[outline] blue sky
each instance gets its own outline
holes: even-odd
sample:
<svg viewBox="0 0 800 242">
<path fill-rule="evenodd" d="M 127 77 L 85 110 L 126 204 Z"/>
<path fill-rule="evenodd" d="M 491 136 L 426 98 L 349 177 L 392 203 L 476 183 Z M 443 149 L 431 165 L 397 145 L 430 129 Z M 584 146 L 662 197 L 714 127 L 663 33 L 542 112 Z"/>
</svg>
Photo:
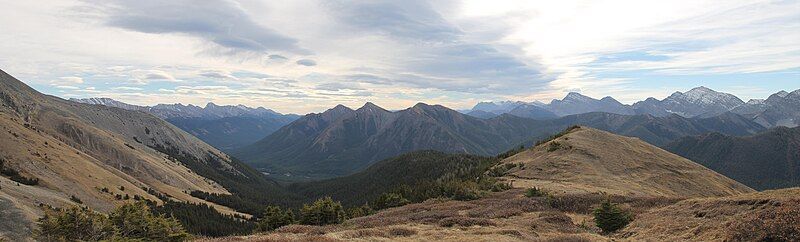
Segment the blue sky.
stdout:
<svg viewBox="0 0 800 242">
<path fill-rule="evenodd" d="M 319 112 L 340 103 L 356 108 L 368 100 L 388 109 L 401 109 L 419 102 L 442 104 L 457 109 L 468 108 L 480 101 L 497 100 L 550 101 L 574 90 L 596 98 L 612 96 L 627 104 L 650 97 L 663 98 L 675 91 L 685 91 L 698 85 L 738 95 L 741 99 L 764 98 L 775 91 L 800 89 L 800 1 L 789 1 L 429 1 L 323 1 L 209 0 L 197 1 L 47 0 L 8 2 L 0 12 L 0 68 L 45 93 L 65 97 L 109 97 L 135 104 L 178 103 L 202 105 L 208 102 L 260 106 L 291 113 Z"/>
</svg>

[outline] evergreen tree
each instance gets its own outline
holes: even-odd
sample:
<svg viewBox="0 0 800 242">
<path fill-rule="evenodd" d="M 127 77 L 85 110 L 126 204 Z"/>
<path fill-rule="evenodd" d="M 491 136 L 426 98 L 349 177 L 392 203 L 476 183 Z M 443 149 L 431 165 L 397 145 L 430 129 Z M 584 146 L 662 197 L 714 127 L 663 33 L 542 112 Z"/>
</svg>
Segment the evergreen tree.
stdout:
<svg viewBox="0 0 800 242">
<path fill-rule="evenodd" d="M 258 222 L 257 227 L 257 231 L 265 232 L 266 231 L 271 231 L 280 227 L 288 225 L 294 223 L 294 214 L 291 209 L 287 209 L 286 211 L 282 211 L 280 207 L 276 206 L 268 206 L 265 211 L 262 217 Z"/>
<path fill-rule="evenodd" d="M 332 197 L 325 197 L 315 201 L 313 204 L 304 204 L 301 210 L 301 216 L 300 223 L 308 225 L 322 225 L 342 223 L 345 219 L 346 215 L 341 203 L 333 201 Z"/>
<path fill-rule="evenodd" d="M 156 216 L 151 213 L 150 209 L 145 202 L 139 201 L 140 202 L 129 203 L 121 206 L 116 209 L 109 215 L 109 219 L 118 229 L 119 235 L 124 238 L 137 239 L 148 241 L 183 241 L 188 239 L 189 235 L 182 226 L 179 221 L 171 217 L 168 218 L 163 215 Z"/>
<path fill-rule="evenodd" d="M 611 203 L 608 199 L 601 204 L 599 208 L 595 209 L 593 212 L 594 217 L 597 227 L 601 228 L 603 232 L 608 233 L 612 233 L 624 227 L 631 222 L 632 218 L 628 212 L 624 211 L 618 207 L 618 205 Z"/>
<path fill-rule="evenodd" d="M 38 220 L 38 227 L 35 233 L 36 239 L 40 241 L 95 241 L 112 239 L 117 233 L 116 229 L 110 221 L 105 215 L 91 211 L 85 208 L 72 207 L 62 210 L 46 209 L 43 217 Z"/>
</svg>

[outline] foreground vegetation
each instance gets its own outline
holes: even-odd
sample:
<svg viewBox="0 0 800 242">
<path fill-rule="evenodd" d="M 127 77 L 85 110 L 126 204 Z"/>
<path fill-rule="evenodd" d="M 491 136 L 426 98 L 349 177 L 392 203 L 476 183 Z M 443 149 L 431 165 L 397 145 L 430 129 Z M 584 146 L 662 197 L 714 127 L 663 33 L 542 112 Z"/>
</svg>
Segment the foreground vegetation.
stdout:
<svg viewBox="0 0 800 242">
<path fill-rule="evenodd" d="M 46 215 L 38 220 L 38 228 L 35 234 L 37 240 L 44 241 L 96 241 L 107 240 L 118 241 L 122 240 L 145 241 L 183 241 L 191 237 L 176 218 L 153 214 L 146 202 L 140 201 L 122 205 L 107 215 L 95 212 L 86 208 L 74 207 L 63 209 L 46 208 Z"/>
</svg>

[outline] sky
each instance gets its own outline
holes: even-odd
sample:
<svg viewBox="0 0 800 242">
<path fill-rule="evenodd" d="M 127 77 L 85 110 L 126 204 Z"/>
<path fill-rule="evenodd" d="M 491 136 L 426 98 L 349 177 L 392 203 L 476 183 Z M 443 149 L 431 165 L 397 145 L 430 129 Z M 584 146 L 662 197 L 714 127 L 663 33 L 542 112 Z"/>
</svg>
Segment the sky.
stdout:
<svg viewBox="0 0 800 242">
<path fill-rule="evenodd" d="M 685 91 L 700 85 L 748 99 L 765 98 L 776 91 L 800 89 L 800 1 L 727 0 L 723 1 L 568 1 L 414 1 L 355 1 L 179 0 L 169 1 L 147 0 L 48 0 L 26 1 L 0 0 L 0 68 L 42 92 L 64 98 L 108 97 L 140 106 L 167 103 L 263 106 L 284 113 L 320 112 L 341 103 L 356 108 L 368 100 L 387 109 L 401 109 L 419 103 L 440 104 L 457 109 L 467 109 L 479 102 L 493 100 L 548 101 L 574 91 L 595 98 L 611 96 L 627 104 L 650 97 L 663 98 L 676 91 Z"/>
</svg>

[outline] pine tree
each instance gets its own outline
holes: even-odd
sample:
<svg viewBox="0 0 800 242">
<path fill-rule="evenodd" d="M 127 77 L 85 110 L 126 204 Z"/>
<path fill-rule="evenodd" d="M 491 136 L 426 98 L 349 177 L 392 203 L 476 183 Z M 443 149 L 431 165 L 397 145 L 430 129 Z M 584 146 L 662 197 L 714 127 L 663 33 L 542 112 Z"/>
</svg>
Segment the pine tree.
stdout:
<svg viewBox="0 0 800 242">
<path fill-rule="evenodd" d="M 294 214 L 291 209 L 287 209 L 286 211 L 282 211 L 280 207 L 276 206 L 268 206 L 265 211 L 262 217 L 259 221 L 257 225 L 257 231 L 263 232 L 267 231 L 271 231 L 280 227 L 288 225 L 294 223 Z"/>
<path fill-rule="evenodd" d="M 612 233 L 624 227 L 631 222 L 632 218 L 628 212 L 624 211 L 618 207 L 618 205 L 611 203 L 608 199 L 601 204 L 599 208 L 595 209 L 593 212 L 594 217 L 597 227 L 601 228 L 603 232 L 608 233 Z"/>
<path fill-rule="evenodd" d="M 332 197 L 325 197 L 315 201 L 313 204 L 304 204 L 301 210 L 301 216 L 300 223 L 308 225 L 322 225 L 342 223 L 345 219 L 346 215 L 341 203 L 333 201 Z"/>
</svg>

